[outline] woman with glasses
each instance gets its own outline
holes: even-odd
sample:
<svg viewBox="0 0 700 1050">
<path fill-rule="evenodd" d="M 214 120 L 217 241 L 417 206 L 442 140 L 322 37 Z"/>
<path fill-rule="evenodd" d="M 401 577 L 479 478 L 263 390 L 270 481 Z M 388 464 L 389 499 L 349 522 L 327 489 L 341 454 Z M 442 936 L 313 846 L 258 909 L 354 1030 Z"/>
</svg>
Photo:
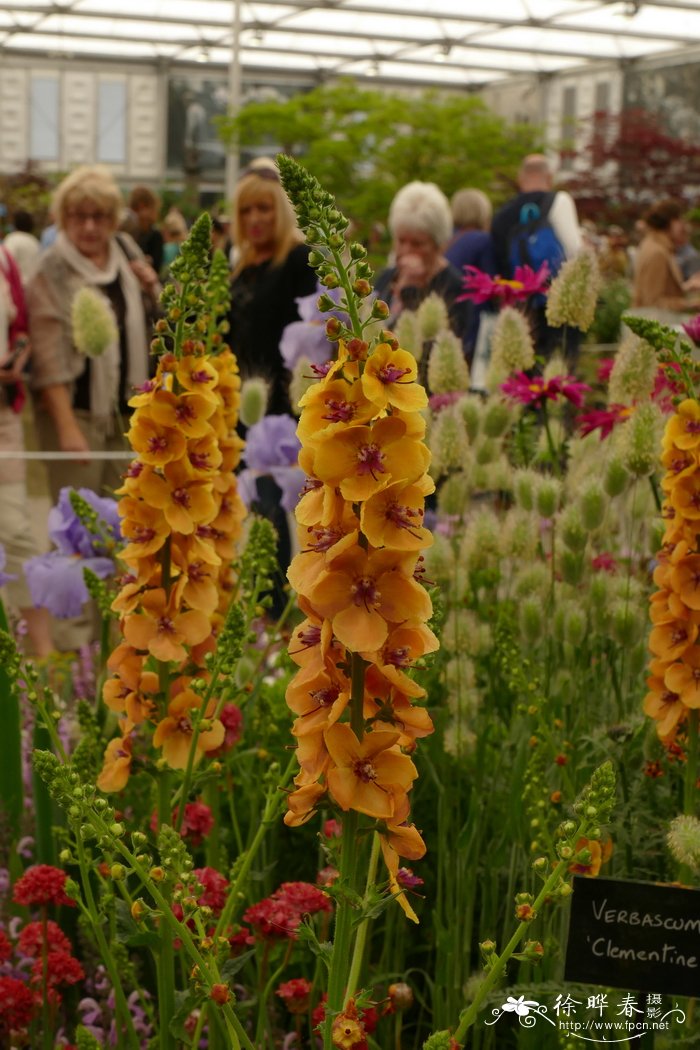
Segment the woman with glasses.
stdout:
<svg viewBox="0 0 700 1050">
<path fill-rule="evenodd" d="M 303 243 L 303 235 L 297 225 L 293 209 L 281 185 L 277 169 L 272 161 L 261 158 L 244 171 L 238 183 L 233 204 L 233 231 L 236 259 L 232 277 L 229 342 L 237 356 L 243 379 L 253 375 L 263 376 L 271 387 L 267 413 L 280 414 L 290 411 L 288 384 L 289 376 L 284 366 L 279 347 L 283 329 L 290 323 L 299 319 L 296 299 L 312 294 L 316 288 L 315 272 L 308 265 L 309 250 Z"/>
<path fill-rule="evenodd" d="M 28 289 L 29 322 L 32 345 L 32 387 L 38 399 L 37 432 L 42 449 L 74 453 L 74 461 L 48 462 L 50 491 L 55 502 L 62 486 L 84 486 L 101 494 L 118 486 L 125 462 L 89 459 L 89 451 L 124 451 L 124 422 L 131 392 L 147 380 L 149 339 L 144 299 L 156 300 L 159 278 L 130 237 L 117 231 L 122 202 L 119 190 L 107 168 L 83 166 L 77 169 L 59 185 L 52 204 L 59 231 L 55 243 L 41 256 L 39 267 Z M 111 308 L 116 324 L 117 338 L 98 356 L 89 357 L 78 350 L 73 339 L 72 308 L 77 292 L 86 287 L 96 290 Z"/>
</svg>

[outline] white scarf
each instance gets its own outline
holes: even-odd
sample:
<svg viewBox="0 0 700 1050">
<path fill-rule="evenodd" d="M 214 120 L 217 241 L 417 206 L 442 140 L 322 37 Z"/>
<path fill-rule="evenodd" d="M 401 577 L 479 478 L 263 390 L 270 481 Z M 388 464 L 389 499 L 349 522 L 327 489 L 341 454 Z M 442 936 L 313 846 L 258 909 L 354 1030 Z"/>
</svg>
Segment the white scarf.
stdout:
<svg viewBox="0 0 700 1050">
<path fill-rule="evenodd" d="M 126 304 L 125 328 L 127 353 L 127 366 L 126 385 L 127 391 L 144 383 L 148 377 L 148 345 L 141 287 L 129 264 L 128 259 L 113 237 L 110 241 L 108 259 L 105 269 L 99 268 L 78 250 L 63 232 L 59 232 L 55 242 L 55 250 L 86 284 L 97 288 L 112 284 L 118 277 Z M 119 344 L 117 340 L 105 349 L 102 355 L 90 359 L 90 397 L 91 415 L 105 422 L 115 417 L 115 396 L 119 388 L 120 362 Z"/>
</svg>

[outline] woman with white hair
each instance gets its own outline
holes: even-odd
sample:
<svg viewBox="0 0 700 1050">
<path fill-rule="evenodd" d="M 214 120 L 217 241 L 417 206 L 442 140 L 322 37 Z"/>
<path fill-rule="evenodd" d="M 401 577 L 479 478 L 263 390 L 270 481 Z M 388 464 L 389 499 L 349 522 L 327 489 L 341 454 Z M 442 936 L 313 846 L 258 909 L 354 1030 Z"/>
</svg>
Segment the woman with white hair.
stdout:
<svg viewBox="0 0 700 1050">
<path fill-rule="evenodd" d="M 464 304 L 454 302 L 462 290 L 462 277 L 443 254 L 452 234 L 452 216 L 447 198 L 435 184 L 416 181 L 405 185 L 396 195 L 390 207 L 389 226 L 393 239 L 394 264 L 380 273 L 376 283 L 376 294 L 388 303 L 390 311 L 389 325 L 394 322 L 403 309 L 415 310 L 431 292 L 443 298 L 448 307 L 451 325 L 456 334 L 462 336 L 466 318 Z"/>
<path fill-rule="evenodd" d="M 59 231 L 55 243 L 43 254 L 27 293 L 32 351 L 32 386 L 43 411 L 37 414 L 38 437 L 42 449 L 74 453 L 75 461 L 50 462 L 48 471 L 50 492 L 55 503 L 63 486 L 86 487 L 100 493 L 119 484 L 124 462 L 89 458 L 90 449 L 98 452 L 124 450 L 123 429 L 133 388 L 148 378 L 149 335 L 143 297 L 155 302 L 159 290 L 158 277 L 132 239 L 117 230 L 123 204 L 120 191 L 107 167 L 83 166 L 72 172 L 59 186 L 52 201 Z M 73 338 L 72 305 L 77 293 L 87 287 L 99 292 L 111 307 L 117 336 L 99 357 L 88 357 L 77 349 Z"/>
</svg>

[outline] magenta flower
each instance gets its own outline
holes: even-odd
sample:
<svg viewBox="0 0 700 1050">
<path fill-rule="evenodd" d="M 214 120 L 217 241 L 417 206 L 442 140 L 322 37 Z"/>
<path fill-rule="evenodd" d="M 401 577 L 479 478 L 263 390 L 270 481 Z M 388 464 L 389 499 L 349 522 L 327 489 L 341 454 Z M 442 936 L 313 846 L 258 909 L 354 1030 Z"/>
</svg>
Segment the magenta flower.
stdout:
<svg viewBox="0 0 700 1050">
<path fill-rule="evenodd" d="M 525 300 L 536 294 L 545 292 L 550 276 L 549 266 L 545 261 L 535 273 L 529 265 L 516 267 L 512 280 L 498 276 L 492 277 L 472 266 L 465 266 L 464 292 L 456 301 L 468 299 L 478 305 L 497 298 L 505 306 Z"/>
<path fill-rule="evenodd" d="M 625 421 L 632 412 L 632 408 L 621 404 L 612 404 L 608 409 L 592 410 L 578 417 L 577 424 L 582 436 L 586 436 L 596 430 L 600 430 L 600 439 L 604 440 L 618 424 Z"/>
<path fill-rule="evenodd" d="M 537 375 L 530 377 L 524 372 L 518 372 L 501 385 L 502 392 L 511 399 L 521 404 L 541 407 L 549 400 L 555 401 L 562 396 L 579 408 L 583 404 L 584 394 L 591 389 L 588 385 L 577 381 L 574 376 L 556 376 L 550 380 L 545 380 L 543 376 Z"/>
<path fill-rule="evenodd" d="M 700 346 L 700 314 L 699 314 L 686 324 L 681 325 L 683 329 L 688 336 L 696 345 Z"/>
</svg>

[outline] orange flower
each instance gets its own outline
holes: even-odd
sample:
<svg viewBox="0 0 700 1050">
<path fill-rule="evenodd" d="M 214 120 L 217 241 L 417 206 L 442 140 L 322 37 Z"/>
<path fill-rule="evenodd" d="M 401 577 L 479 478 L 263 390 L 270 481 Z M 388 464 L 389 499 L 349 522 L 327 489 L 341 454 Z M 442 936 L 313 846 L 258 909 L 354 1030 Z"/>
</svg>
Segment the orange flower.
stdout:
<svg viewBox="0 0 700 1050">
<path fill-rule="evenodd" d="M 669 662 L 681 657 L 690 646 L 696 641 L 698 634 L 698 625 L 688 620 L 674 619 L 668 622 L 664 622 L 653 628 L 649 638 L 649 648 L 653 654 L 665 661 Z"/>
<path fill-rule="evenodd" d="M 212 564 L 211 558 L 208 562 L 192 553 L 193 547 L 183 545 L 187 542 L 182 540 L 172 545 L 172 560 L 174 567 L 181 572 L 174 587 L 174 603 L 179 607 L 183 601 L 192 609 L 198 610 L 210 616 L 217 608 L 219 599 L 218 582 L 220 559 L 217 558 L 217 564 Z"/>
<path fill-rule="evenodd" d="M 177 395 L 169 391 L 159 391 L 154 397 L 149 408 L 150 418 L 161 425 L 178 429 L 189 439 L 202 438 L 214 433 L 208 420 L 216 409 L 216 399 L 197 393 L 185 393 Z"/>
<path fill-rule="evenodd" d="M 677 406 L 676 413 L 668 422 L 664 437 L 664 443 L 675 444 L 680 450 L 695 449 L 700 448 L 700 404 L 693 399 L 686 399 Z"/>
<path fill-rule="evenodd" d="M 306 823 L 315 813 L 317 804 L 326 793 L 326 786 L 317 782 L 304 783 L 287 796 L 288 810 L 284 818 L 284 823 L 288 826 L 296 827 Z M 298 778 L 294 778 L 296 783 Z"/>
<path fill-rule="evenodd" d="M 674 737 L 679 724 L 685 717 L 687 709 L 678 695 L 665 687 L 663 681 L 649 680 L 650 690 L 644 700 L 643 707 L 644 713 L 655 719 L 658 737 L 662 740 L 668 740 Z"/>
<path fill-rule="evenodd" d="M 137 452 L 144 463 L 158 467 L 162 467 L 171 462 L 183 458 L 186 448 L 186 438 L 184 433 L 173 427 L 165 426 L 156 422 L 147 415 L 145 410 L 140 410 L 135 413 L 127 436 L 132 448 Z"/>
<path fill-rule="evenodd" d="M 153 474 L 145 479 L 141 488 L 141 493 L 146 503 L 162 511 L 169 526 L 174 532 L 188 535 L 195 531 L 197 525 L 209 523 L 216 515 L 216 505 L 210 483 L 193 480 L 184 462 L 178 461 L 167 464 L 164 469 L 164 476 Z"/>
<path fill-rule="evenodd" d="M 576 842 L 575 849 L 578 853 L 585 849 L 590 852 L 591 858 L 588 863 L 576 862 L 569 866 L 569 872 L 590 877 L 594 877 L 598 875 L 602 864 L 606 862 L 612 854 L 613 850 L 612 840 L 608 838 L 601 842 L 583 837 Z"/>
<path fill-rule="evenodd" d="M 112 652 L 107 660 L 107 667 L 112 673 L 117 674 L 122 681 L 132 689 L 137 689 L 144 664 L 146 658 L 125 642 L 121 642 Z"/>
<path fill-rule="evenodd" d="M 381 551 L 370 554 L 357 547 L 338 558 L 332 570 L 322 573 L 309 594 L 310 601 L 320 614 L 331 620 L 334 633 L 341 643 L 354 652 L 373 650 L 384 645 L 389 632 L 388 623 L 398 624 L 408 620 L 429 620 L 432 610 L 431 601 L 425 589 L 412 578 L 404 574 L 400 556 L 390 551 Z"/>
<path fill-rule="evenodd" d="M 163 756 L 171 768 L 186 770 L 193 739 L 193 726 L 190 713 L 201 706 L 202 700 L 191 689 L 184 689 L 168 704 L 168 716 L 160 721 L 154 733 L 153 740 L 154 746 L 162 748 Z M 220 720 L 214 719 L 209 727 L 201 730 L 197 738 L 194 760 L 194 764 L 198 763 L 205 752 L 215 750 L 224 742 L 225 730 Z M 216 706 L 211 701 L 208 707 L 206 717 L 210 718 Z"/>
<path fill-rule="evenodd" d="M 440 648 L 438 639 L 423 622 L 408 623 L 391 631 L 381 650 L 362 654 L 364 658 L 374 665 L 370 673 L 379 676 L 408 695 L 417 697 L 423 696 L 425 692 L 419 684 L 405 673 L 421 657 Z"/>
<path fill-rule="evenodd" d="M 121 529 L 123 537 L 129 541 L 120 554 L 120 559 L 128 564 L 150 557 L 162 548 L 170 532 L 168 525 L 162 512 L 149 506 L 142 501 L 129 497 L 123 497 L 118 504 L 118 512 L 123 518 Z"/>
<path fill-rule="evenodd" d="M 679 595 L 683 603 L 689 608 L 695 610 L 700 610 L 700 555 L 695 554 L 684 558 L 675 565 L 669 574 L 670 584 Z"/>
<path fill-rule="evenodd" d="M 286 695 L 286 702 L 290 709 L 299 716 L 296 720 L 292 731 L 297 737 L 324 729 L 336 722 L 347 706 L 350 696 L 350 681 L 329 662 L 325 669 L 312 676 L 303 675 L 300 671 L 290 683 Z"/>
<path fill-rule="evenodd" d="M 669 499 L 672 505 L 681 516 L 694 522 L 700 520 L 700 469 L 679 478 L 669 494 Z"/>
<path fill-rule="evenodd" d="M 317 384 L 309 388 L 302 397 L 299 403 L 303 410 L 297 430 L 297 434 L 301 442 L 306 446 L 314 444 L 317 437 L 323 434 L 336 434 L 352 424 L 362 424 L 368 422 L 376 412 L 376 408 L 364 395 L 361 383 L 343 378 L 334 378 Z"/>
<path fill-rule="evenodd" d="M 121 737 L 116 737 L 108 743 L 105 753 L 103 767 L 96 781 L 98 789 L 107 793 L 120 791 L 125 787 L 131 772 L 132 751 L 131 730 L 133 728 L 127 720 L 120 720 Z"/>
<path fill-rule="evenodd" d="M 146 650 L 158 660 L 182 662 L 186 657 L 185 643 L 191 646 L 203 641 L 210 634 L 210 622 L 205 614 L 197 610 L 177 612 L 172 602 L 168 600 L 163 588 L 156 588 L 142 598 L 143 613 L 129 615 L 124 622 L 124 636 L 128 644 L 139 650 Z"/>
<path fill-rule="evenodd" d="M 178 383 L 186 390 L 204 396 L 215 402 L 216 398 L 215 390 L 219 381 L 218 371 L 210 359 L 205 356 L 189 354 L 182 357 L 178 360 L 175 373 Z"/>
<path fill-rule="evenodd" d="M 223 455 L 220 445 L 210 427 L 210 433 L 199 438 L 188 441 L 186 462 L 191 475 L 196 480 L 212 481 L 222 467 Z"/>
<path fill-rule="evenodd" d="M 664 677 L 664 683 L 668 690 L 678 695 L 683 704 L 690 708 L 700 708 L 700 646 L 694 645 L 683 654 L 682 661 L 671 664 L 666 671 Z"/>
<path fill-rule="evenodd" d="M 383 697 L 379 689 L 372 689 L 376 678 L 373 674 L 374 668 L 369 668 L 367 678 L 367 690 L 364 706 L 364 714 L 374 730 L 400 731 L 398 745 L 410 753 L 416 749 L 416 740 L 431 734 L 434 730 L 433 722 L 427 710 L 410 701 L 406 695 L 390 688 Z"/>
<path fill-rule="evenodd" d="M 371 426 L 355 426 L 329 434 L 322 434 L 317 438 L 314 459 L 314 474 L 324 483 L 338 487 L 344 498 L 353 501 L 363 501 L 395 480 L 402 479 L 408 482 L 416 480 L 425 472 L 430 461 L 430 453 L 423 443 L 406 437 L 406 424 L 394 417 L 379 419 Z"/>
<path fill-rule="evenodd" d="M 385 546 L 400 550 L 416 550 L 428 548 L 433 542 L 431 533 L 423 526 L 425 496 L 434 491 L 434 482 L 425 475 L 411 484 L 401 481 L 395 482 L 367 499 L 361 510 L 361 528 L 370 543 L 375 547 Z"/>
<path fill-rule="evenodd" d="M 387 343 L 377 345 L 367 361 L 361 379 L 362 389 L 367 399 L 373 403 L 376 409 L 383 410 L 390 406 L 409 412 L 418 412 L 427 406 L 427 396 L 424 388 L 417 383 L 417 366 L 415 357 L 408 351 L 400 349 L 395 350 Z"/>
<path fill-rule="evenodd" d="M 372 817 L 387 819 L 393 816 L 398 801 L 406 792 L 417 775 L 416 767 L 411 760 L 394 747 L 399 737 L 397 733 L 379 731 L 366 734 L 361 742 L 348 725 L 336 723 L 324 732 L 324 738 L 333 763 L 327 774 L 328 787 L 333 797 L 343 810 L 352 809 Z"/>
</svg>

